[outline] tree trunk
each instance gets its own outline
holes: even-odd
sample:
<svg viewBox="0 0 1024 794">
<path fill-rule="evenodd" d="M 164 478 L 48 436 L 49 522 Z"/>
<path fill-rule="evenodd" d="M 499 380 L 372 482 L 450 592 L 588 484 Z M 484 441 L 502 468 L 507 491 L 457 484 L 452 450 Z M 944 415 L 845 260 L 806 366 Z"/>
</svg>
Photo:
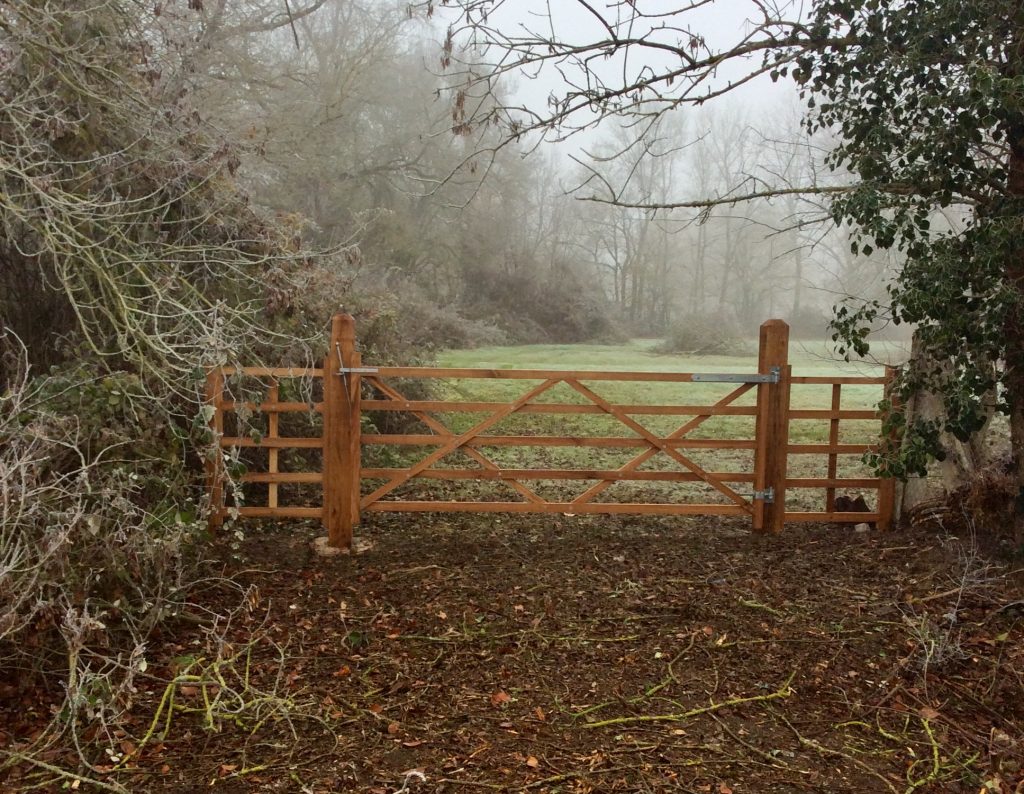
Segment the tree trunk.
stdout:
<svg viewBox="0 0 1024 794">
<path fill-rule="evenodd" d="M 994 414 L 995 397 L 993 393 L 988 403 L 986 423 L 968 442 L 961 442 L 949 433 L 940 433 L 940 444 L 946 458 L 936 466 L 943 491 L 947 494 L 968 483 L 988 461 L 986 443 L 991 419 Z M 917 419 L 930 420 L 943 420 L 946 414 L 942 399 L 938 394 L 926 391 L 919 391 L 910 398 L 904 408 L 907 424 Z M 902 488 L 898 513 L 902 517 L 917 505 L 929 498 L 930 484 L 924 477 L 910 479 Z M 937 371 L 949 372 L 950 364 L 936 359 L 924 346 L 916 334 L 913 338 L 910 361 L 906 364 L 914 370 Z"/>
<path fill-rule="evenodd" d="M 793 247 L 794 255 L 794 264 L 795 268 L 794 275 L 793 304 L 792 310 L 793 322 L 799 322 L 802 310 L 803 270 L 803 264 L 802 251 L 795 233 L 794 238 L 795 242 Z"/>
<path fill-rule="evenodd" d="M 702 311 L 705 298 L 705 262 L 706 240 L 706 223 L 700 223 L 698 227 L 698 238 L 695 265 L 694 283 L 690 292 L 691 313 L 696 314 Z"/>
</svg>

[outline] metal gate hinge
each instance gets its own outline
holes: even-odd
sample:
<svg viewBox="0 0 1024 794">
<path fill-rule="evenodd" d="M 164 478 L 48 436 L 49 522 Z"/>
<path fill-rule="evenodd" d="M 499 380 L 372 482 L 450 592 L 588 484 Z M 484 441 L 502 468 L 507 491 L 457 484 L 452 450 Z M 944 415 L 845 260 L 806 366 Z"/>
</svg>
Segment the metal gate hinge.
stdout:
<svg viewBox="0 0 1024 794">
<path fill-rule="evenodd" d="M 774 487 L 768 487 L 763 490 L 756 490 L 751 494 L 752 500 L 760 500 L 767 504 L 770 504 L 774 502 Z"/>
<path fill-rule="evenodd" d="M 347 374 L 376 374 L 379 372 L 378 368 L 370 367 L 340 367 L 336 374 L 342 375 Z"/>
<path fill-rule="evenodd" d="M 768 373 L 762 374 L 718 373 L 696 373 L 692 375 L 692 382 L 750 383 L 763 383 L 778 384 L 781 379 L 781 368 L 777 366 L 771 366 Z"/>
</svg>

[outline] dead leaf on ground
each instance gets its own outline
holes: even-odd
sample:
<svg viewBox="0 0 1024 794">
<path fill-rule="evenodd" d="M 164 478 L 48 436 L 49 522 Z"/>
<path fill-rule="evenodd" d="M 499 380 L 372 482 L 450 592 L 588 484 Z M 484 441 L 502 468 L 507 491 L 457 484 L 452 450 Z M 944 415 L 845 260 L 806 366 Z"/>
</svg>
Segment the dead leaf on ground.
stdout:
<svg viewBox="0 0 1024 794">
<path fill-rule="evenodd" d="M 503 704 L 511 701 L 511 696 L 504 691 L 499 689 L 490 696 L 491 705 L 496 708 L 501 706 Z"/>
</svg>

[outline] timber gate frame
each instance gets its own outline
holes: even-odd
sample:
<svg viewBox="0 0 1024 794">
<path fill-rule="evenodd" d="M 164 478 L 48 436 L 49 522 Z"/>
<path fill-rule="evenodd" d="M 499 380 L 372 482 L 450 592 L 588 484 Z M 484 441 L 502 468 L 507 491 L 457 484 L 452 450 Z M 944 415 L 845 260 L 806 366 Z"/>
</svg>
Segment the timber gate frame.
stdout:
<svg viewBox="0 0 1024 794">
<path fill-rule="evenodd" d="M 268 450 L 268 471 L 242 474 L 237 480 L 268 485 L 266 505 L 231 508 L 240 517 L 321 518 L 332 546 L 349 548 L 362 512 L 500 512 L 750 516 L 753 531 L 779 531 L 787 521 L 876 522 L 881 530 L 892 526 L 895 497 L 894 481 L 886 478 L 838 478 L 837 456 L 869 452 L 877 445 L 839 444 L 839 420 L 881 418 L 875 410 L 841 409 L 842 385 L 883 385 L 887 397 L 894 370 L 887 368 L 885 376 L 793 377 L 788 361 L 789 326 L 782 320 L 767 320 L 760 328 L 758 373 L 738 374 L 445 368 L 427 367 L 363 367 L 357 350 L 354 318 L 341 313 L 332 319 L 330 345 L 322 368 L 221 367 L 207 373 L 206 398 L 214 410 L 209 425 L 221 448 L 262 447 Z M 479 450 L 499 446 L 563 446 L 640 449 L 628 463 L 609 470 L 500 468 Z M 737 387 L 711 405 L 616 405 L 605 400 L 582 381 L 691 382 L 735 383 Z M 496 403 L 406 399 L 387 378 L 476 378 L 541 381 L 510 402 Z M 628 437 L 508 436 L 485 434 L 487 430 L 516 413 L 602 414 L 616 419 L 637 435 Z M 596 502 L 592 499 L 616 482 L 626 480 L 704 482 L 728 499 L 725 504 Z M 522 501 L 414 501 L 382 498 L 413 478 L 505 482 L 522 496 Z M 405 468 L 361 468 L 361 448 L 370 445 L 435 446 L 420 462 Z M 417 417 L 432 434 L 361 434 L 361 411 L 404 411 Z M 683 449 L 753 449 L 753 473 L 705 471 Z M 753 440 L 691 438 L 690 433 L 714 415 L 756 416 Z M 222 454 L 206 462 L 211 530 L 220 527 L 229 511 L 225 506 L 225 468 Z M 261 438 L 224 435 L 225 414 L 244 407 L 268 414 L 268 432 Z M 280 437 L 281 413 L 321 411 L 324 424 L 320 438 Z M 523 480 L 597 480 L 571 502 L 544 500 Z M 238 404 L 226 398 L 225 379 L 233 375 L 269 379 L 264 402 Z M 278 396 L 281 379 L 320 378 L 323 382 L 323 402 L 282 402 Z M 791 388 L 810 384 L 832 386 L 831 408 L 822 410 L 790 410 Z M 319 483 L 322 489 L 322 507 L 279 505 L 278 485 L 286 483 Z M 280 472 L 280 449 L 320 448 L 323 461 L 321 472 Z M 837 487 L 878 490 L 877 510 L 869 513 L 835 511 Z M 790 419 L 829 420 L 828 444 L 790 444 Z M 827 454 L 826 478 L 787 478 L 789 454 Z M 786 512 L 787 488 L 825 488 L 825 512 Z M 668 436 L 655 434 L 631 417 L 635 414 L 692 416 Z M 465 432 L 455 433 L 432 413 L 480 412 L 488 415 Z M 538 403 L 533 400 L 562 382 L 587 399 L 587 404 Z M 478 469 L 436 469 L 434 464 L 458 449 L 479 465 Z M 641 471 L 643 463 L 662 453 L 684 467 L 679 471 Z M 737 398 L 756 388 L 755 406 L 734 405 Z M 363 479 L 387 480 L 364 495 Z M 737 490 L 734 483 L 753 484 L 753 493 Z M 363 400 L 364 391 L 379 396 Z"/>
</svg>

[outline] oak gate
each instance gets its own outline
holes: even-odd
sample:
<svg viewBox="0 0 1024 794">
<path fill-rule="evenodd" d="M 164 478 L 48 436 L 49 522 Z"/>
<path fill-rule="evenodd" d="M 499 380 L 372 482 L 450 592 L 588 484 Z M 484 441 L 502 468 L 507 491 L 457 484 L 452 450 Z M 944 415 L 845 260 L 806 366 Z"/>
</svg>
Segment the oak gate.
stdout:
<svg viewBox="0 0 1024 794">
<path fill-rule="evenodd" d="M 779 531 L 787 521 L 876 522 L 881 530 L 891 527 L 895 484 L 887 478 L 839 476 L 839 457 L 866 453 L 877 445 L 840 443 L 841 420 L 879 420 L 876 410 L 842 408 L 842 386 L 889 386 L 893 372 L 888 368 L 884 377 L 848 376 L 793 377 L 788 360 L 789 328 L 782 320 L 770 320 L 761 325 L 757 373 L 695 373 L 364 366 L 356 349 L 355 321 L 349 315 L 335 315 L 323 368 L 222 367 L 207 373 L 207 399 L 213 410 L 209 424 L 222 451 L 257 448 L 266 452 L 265 471 L 233 470 L 221 454 L 206 463 L 212 527 L 217 528 L 227 516 L 321 519 L 333 547 L 350 547 L 353 529 L 363 512 L 498 512 L 749 516 L 754 531 Z M 707 405 L 617 403 L 599 393 L 595 384 L 623 383 L 646 384 L 716 383 L 728 391 Z M 518 467 L 496 459 L 495 451 L 510 447 L 565 448 L 630 451 L 628 458 L 609 467 Z M 626 435 L 490 433 L 512 417 L 535 415 L 599 415 L 626 429 Z M 402 390 L 417 380 L 485 379 L 523 386 L 513 397 L 501 401 L 409 399 Z M 398 492 L 411 481 L 502 483 L 516 498 L 481 499 L 405 498 Z M 754 417 L 751 437 L 717 438 L 693 435 L 714 417 Z M 364 448 L 432 448 L 415 461 L 387 467 L 363 467 Z M 658 501 L 607 498 L 614 485 L 626 482 L 669 483 L 669 496 Z M 423 432 L 363 432 L 363 418 L 399 412 L 416 417 Z M 753 463 L 743 471 L 718 471 L 694 458 L 706 451 L 746 451 Z M 875 507 L 869 513 L 836 510 L 838 489 L 876 490 Z M 794 443 L 790 432 L 791 420 L 827 421 L 828 443 Z M 786 511 L 787 489 L 824 489 L 824 510 Z M 292 412 L 322 417 L 313 436 L 281 435 L 281 416 Z M 788 477 L 788 461 L 791 455 L 824 455 L 824 477 Z M 805 386 L 830 389 L 829 408 L 791 408 L 793 390 Z M 320 452 L 320 470 L 282 470 L 282 451 Z M 574 481 L 590 482 L 578 495 L 546 495 L 533 483 Z M 265 484 L 266 500 L 257 506 L 239 498 L 240 489 L 226 484 Z M 697 502 L 672 496 L 686 484 L 699 484 L 717 500 Z M 259 385 L 258 398 L 234 400 L 231 384 L 243 379 Z M 654 430 L 637 417 L 689 417 L 671 430 Z M 304 400 L 281 399 L 282 383 L 305 382 Z M 299 501 L 320 501 L 318 506 L 280 499 L 282 487 L 306 486 Z M 265 416 L 265 426 L 245 435 L 238 417 Z M 655 457 L 676 464 L 673 470 L 644 468 Z M 457 467 L 436 465 L 453 455 L 465 462 Z M 573 402 L 551 399 L 557 391 L 573 396 Z M 460 426 L 449 417 L 480 417 Z"/>
</svg>

